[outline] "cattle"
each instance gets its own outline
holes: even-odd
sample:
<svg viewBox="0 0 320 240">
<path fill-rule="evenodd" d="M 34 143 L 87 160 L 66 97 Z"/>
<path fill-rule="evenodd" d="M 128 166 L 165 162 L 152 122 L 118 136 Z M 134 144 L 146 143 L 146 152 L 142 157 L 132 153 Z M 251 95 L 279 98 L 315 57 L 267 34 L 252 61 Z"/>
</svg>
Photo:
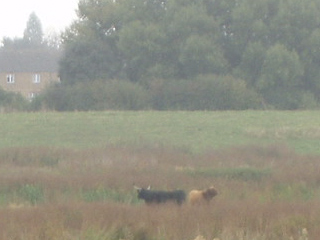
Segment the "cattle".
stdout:
<svg viewBox="0 0 320 240">
<path fill-rule="evenodd" d="M 186 197 L 186 193 L 182 190 L 166 191 L 162 191 L 150 190 L 150 187 L 146 189 L 145 188 L 141 188 L 135 187 L 135 190 L 136 188 L 138 194 L 138 198 L 144 200 L 146 204 L 150 204 L 154 203 L 156 204 L 165 203 L 169 201 L 175 202 L 179 205 L 180 205 L 185 201 Z"/>
<path fill-rule="evenodd" d="M 213 186 L 209 188 L 204 190 L 194 190 L 190 191 L 188 196 L 188 200 L 191 205 L 198 205 L 204 203 L 209 203 L 213 197 L 215 197 L 218 193 L 216 189 Z"/>
</svg>

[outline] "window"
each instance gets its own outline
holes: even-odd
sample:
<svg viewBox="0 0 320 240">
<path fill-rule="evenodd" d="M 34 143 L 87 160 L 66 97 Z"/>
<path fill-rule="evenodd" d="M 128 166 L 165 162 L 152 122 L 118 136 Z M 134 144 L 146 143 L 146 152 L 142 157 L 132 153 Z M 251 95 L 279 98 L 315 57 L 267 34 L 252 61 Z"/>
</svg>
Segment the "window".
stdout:
<svg viewBox="0 0 320 240">
<path fill-rule="evenodd" d="M 33 83 L 40 83 L 40 74 L 33 74 L 33 75 L 32 79 Z"/>
<path fill-rule="evenodd" d="M 14 74 L 7 74 L 6 79 L 7 79 L 7 83 L 14 83 Z"/>
</svg>

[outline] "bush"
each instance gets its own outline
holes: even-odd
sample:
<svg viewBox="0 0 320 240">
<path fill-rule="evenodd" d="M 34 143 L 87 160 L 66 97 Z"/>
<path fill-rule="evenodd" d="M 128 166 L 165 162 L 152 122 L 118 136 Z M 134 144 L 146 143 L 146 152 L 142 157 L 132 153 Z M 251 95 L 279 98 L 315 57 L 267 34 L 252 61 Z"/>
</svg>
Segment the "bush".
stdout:
<svg viewBox="0 0 320 240">
<path fill-rule="evenodd" d="M 101 104 L 105 106 L 98 107 L 98 109 L 105 109 L 128 110 L 141 110 L 149 108 L 149 96 L 147 92 L 143 87 L 138 84 L 126 81 L 120 81 L 114 80 L 106 83 L 104 93 L 107 95 L 101 96 L 101 98 L 105 97 Z M 100 99 L 97 99 L 98 104 Z"/>
<path fill-rule="evenodd" d="M 42 187 L 37 185 L 26 184 L 26 185 L 21 186 L 21 188 L 19 190 L 19 194 L 22 199 L 28 202 L 33 205 L 37 204 L 38 203 L 44 201 L 44 193 Z"/>
<path fill-rule="evenodd" d="M 278 89 L 266 91 L 264 94 L 264 98 L 268 105 L 275 109 L 284 110 L 309 109 L 315 109 L 319 108 L 319 105 L 315 97 L 312 93 L 302 90 L 303 89 L 278 88 Z"/>
<path fill-rule="evenodd" d="M 20 94 L 6 91 L 1 88 L 0 89 L 0 107 L 1 111 L 9 112 L 12 111 L 20 111 L 27 110 L 28 106 L 28 101 Z"/>
<path fill-rule="evenodd" d="M 186 80 L 165 80 L 159 79 L 149 83 L 149 89 L 152 100 L 152 108 L 156 110 L 195 110 L 190 104 L 195 99 L 193 93 L 190 88 L 190 81 Z"/>
<path fill-rule="evenodd" d="M 114 201 L 124 203 L 132 203 L 134 199 L 132 195 L 124 193 L 110 189 L 105 188 L 100 186 L 99 188 L 87 190 L 82 190 L 81 195 L 83 200 L 87 202 L 104 201 Z"/>
<path fill-rule="evenodd" d="M 71 86 L 57 85 L 49 87 L 42 97 L 43 99 L 43 105 L 50 110 L 65 111 L 71 111 L 76 110 L 80 111 L 99 110 L 139 110 L 148 108 L 148 95 L 145 89 L 138 85 L 130 82 L 117 80 L 111 80 L 106 82 L 102 81 L 83 82 Z"/>
<path fill-rule="evenodd" d="M 197 98 L 199 102 L 199 108 L 202 104 L 201 103 L 205 102 L 206 109 L 219 110 L 237 110 L 252 109 L 256 109 L 261 107 L 261 99 L 259 95 L 253 90 L 248 88 L 246 84 L 242 79 L 238 79 L 231 76 L 218 76 L 208 75 L 206 76 L 199 76 L 196 80 L 196 87 L 202 90 L 198 92 Z"/>
<path fill-rule="evenodd" d="M 34 102 L 34 106 L 36 110 L 40 110 L 40 108 L 59 111 L 65 111 L 72 110 L 72 106 L 70 106 L 71 102 L 71 90 L 68 89 L 71 87 L 63 87 L 62 85 L 58 84 L 54 84 L 50 86 L 43 92 L 43 93 L 35 98 L 33 102 Z"/>
<path fill-rule="evenodd" d="M 249 88 L 244 80 L 230 76 L 206 75 L 200 75 L 193 79 L 172 79 L 170 80 L 158 79 L 136 83 L 123 80 L 94 81 L 88 82 L 82 82 L 72 85 L 63 85 L 59 84 L 50 86 L 44 93 L 32 101 L 30 110 L 40 110 L 44 109 L 60 111 L 87 111 L 91 110 L 95 111 L 106 110 L 144 110 L 148 109 L 161 110 L 239 110 L 268 108 L 285 109 L 313 109 L 320 108 L 316 98 L 312 93 L 299 89 L 293 89 L 279 88 L 275 90 L 265 91 L 262 98 L 254 89 Z"/>
<path fill-rule="evenodd" d="M 193 80 L 173 80 L 169 81 L 161 80 L 156 80 L 150 84 L 153 108 L 159 110 L 164 110 L 168 109 L 173 110 L 231 110 L 256 109 L 261 107 L 261 99 L 257 93 L 247 87 L 244 81 L 240 79 L 236 79 L 231 76 L 227 76 L 221 77 L 213 75 L 206 75 L 200 76 Z"/>
</svg>

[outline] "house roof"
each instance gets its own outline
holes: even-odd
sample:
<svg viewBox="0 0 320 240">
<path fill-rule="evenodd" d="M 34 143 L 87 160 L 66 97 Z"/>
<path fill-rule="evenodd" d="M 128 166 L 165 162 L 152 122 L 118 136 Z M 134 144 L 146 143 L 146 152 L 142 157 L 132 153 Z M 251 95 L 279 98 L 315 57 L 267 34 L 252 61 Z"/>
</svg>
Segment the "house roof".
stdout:
<svg viewBox="0 0 320 240">
<path fill-rule="evenodd" d="M 49 50 L 51 49 L 46 50 L 42 49 L 30 50 L 6 50 L 2 49 L 0 52 L 0 72 L 58 72 L 59 66 L 60 52 L 56 50 Z"/>
</svg>

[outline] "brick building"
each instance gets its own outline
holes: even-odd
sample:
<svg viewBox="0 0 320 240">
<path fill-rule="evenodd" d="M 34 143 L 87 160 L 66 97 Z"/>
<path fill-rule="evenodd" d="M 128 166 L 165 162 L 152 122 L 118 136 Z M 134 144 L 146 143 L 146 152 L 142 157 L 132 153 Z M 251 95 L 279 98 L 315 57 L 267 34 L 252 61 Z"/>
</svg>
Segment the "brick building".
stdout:
<svg viewBox="0 0 320 240">
<path fill-rule="evenodd" d="M 60 54 L 58 51 L 38 49 L 36 50 L 0 50 L 0 87 L 7 91 L 10 91 L 22 94 L 26 99 L 31 99 L 38 94 L 50 84 L 60 81 L 58 73 L 58 65 Z"/>
</svg>

